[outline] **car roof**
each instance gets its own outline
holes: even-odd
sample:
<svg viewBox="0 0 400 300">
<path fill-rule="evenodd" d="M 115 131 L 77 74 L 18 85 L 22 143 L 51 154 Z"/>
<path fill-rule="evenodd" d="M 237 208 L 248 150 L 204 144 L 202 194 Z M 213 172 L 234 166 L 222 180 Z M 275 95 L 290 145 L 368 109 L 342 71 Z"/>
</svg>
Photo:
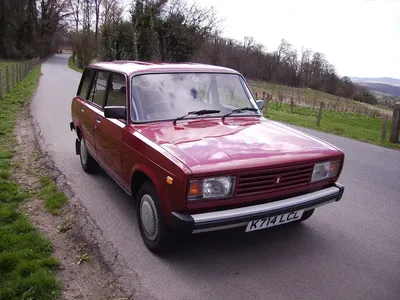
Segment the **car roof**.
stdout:
<svg viewBox="0 0 400 300">
<path fill-rule="evenodd" d="M 104 62 L 96 62 L 89 65 L 88 68 L 94 68 L 106 70 L 116 72 L 124 73 L 129 76 L 141 73 L 149 73 L 182 72 L 203 72 L 226 73 L 231 73 L 240 74 L 235 70 L 219 66 L 189 62 L 181 63 L 157 62 L 131 61 L 128 61 L 118 60 L 120 61 Z"/>
</svg>

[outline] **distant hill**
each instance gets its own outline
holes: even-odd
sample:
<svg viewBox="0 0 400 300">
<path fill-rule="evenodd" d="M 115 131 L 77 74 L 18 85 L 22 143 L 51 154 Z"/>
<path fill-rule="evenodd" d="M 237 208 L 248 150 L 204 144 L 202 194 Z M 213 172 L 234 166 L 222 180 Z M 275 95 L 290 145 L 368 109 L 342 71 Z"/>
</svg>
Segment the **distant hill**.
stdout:
<svg viewBox="0 0 400 300">
<path fill-rule="evenodd" d="M 364 82 L 359 82 L 360 85 L 366 86 L 369 90 L 373 92 L 377 92 L 388 95 L 400 97 L 400 86 L 396 86 L 382 83 Z"/>
<path fill-rule="evenodd" d="M 350 78 L 353 82 L 372 83 L 380 83 L 395 86 L 399 86 L 400 88 L 400 79 L 386 77 L 374 78 L 366 78 L 354 77 L 350 77 Z"/>
</svg>

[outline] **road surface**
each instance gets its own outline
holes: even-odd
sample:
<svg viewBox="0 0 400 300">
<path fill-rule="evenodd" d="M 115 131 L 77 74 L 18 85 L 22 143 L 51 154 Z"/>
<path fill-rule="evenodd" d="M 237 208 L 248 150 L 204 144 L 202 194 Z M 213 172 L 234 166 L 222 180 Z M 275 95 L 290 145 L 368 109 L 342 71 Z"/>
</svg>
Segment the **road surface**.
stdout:
<svg viewBox="0 0 400 300">
<path fill-rule="evenodd" d="M 161 299 L 165 300 L 192 299 L 265 299 L 283 300 L 296 299 L 375 300 L 400 299 L 400 152 L 375 146 L 328 134 L 305 130 L 340 147 L 346 154 L 345 166 L 340 180 L 346 187 L 345 194 L 341 202 L 318 209 L 311 219 L 299 226 L 287 226 L 246 234 L 239 230 L 197 236 L 182 245 L 182 249 L 164 258 L 156 257 L 145 248 L 139 233 L 134 207 L 130 198 L 103 172 L 93 176 L 84 173 L 74 150 L 75 134 L 69 130 L 70 114 L 70 102 L 78 86 L 81 75 L 67 67 L 68 55 L 59 54 L 51 58 L 42 65 L 42 74 L 37 91 L 32 103 L 32 114 L 40 129 L 42 138 L 41 144 L 52 158 L 58 170 L 64 174 L 73 193 L 72 201 L 80 205 L 83 212 L 91 218 L 98 233 L 98 246 L 113 249 L 105 255 L 123 272 L 125 281 L 135 293 L 135 299 Z"/>
</svg>

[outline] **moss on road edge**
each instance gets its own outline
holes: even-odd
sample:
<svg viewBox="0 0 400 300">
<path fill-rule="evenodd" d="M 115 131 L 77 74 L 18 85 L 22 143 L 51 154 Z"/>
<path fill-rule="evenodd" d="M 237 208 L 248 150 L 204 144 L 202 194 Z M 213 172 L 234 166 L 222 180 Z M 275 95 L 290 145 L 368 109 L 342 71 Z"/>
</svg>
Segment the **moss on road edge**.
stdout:
<svg viewBox="0 0 400 300">
<path fill-rule="evenodd" d="M 83 72 L 83 69 L 81 69 L 77 66 L 75 66 L 77 65 L 73 62 L 72 57 L 73 56 L 69 57 L 68 62 L 68 67 L 73 70 L 78 72 L 81 73 Z"/>
</svg>

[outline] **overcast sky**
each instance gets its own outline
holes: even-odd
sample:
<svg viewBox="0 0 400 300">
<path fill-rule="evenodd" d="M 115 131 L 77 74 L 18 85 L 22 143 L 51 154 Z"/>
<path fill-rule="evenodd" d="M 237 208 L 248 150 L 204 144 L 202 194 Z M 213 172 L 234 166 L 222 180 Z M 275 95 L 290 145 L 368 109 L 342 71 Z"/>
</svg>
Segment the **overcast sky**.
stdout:
<svg viewBox="0 0 400 300">
<path fill-rule="evenodd" d="M 287 40 L 295 47 L 300 50 L 302 46 L 325 54 L 329 62 L 335 66 L 339 75 L 366 77 L 391 77 L 400 78 L 400 0 L 186 0 L 190 3 L 194 1 L 203 6 L 214 6 L 220 18 L 224 20 L 221 25 L 225 36 L 243 41 L 244 36 L 253 36 L 255 40 L 263 44 L 268 51 L 275 50 L 283 38 Z"/>
</svg>

